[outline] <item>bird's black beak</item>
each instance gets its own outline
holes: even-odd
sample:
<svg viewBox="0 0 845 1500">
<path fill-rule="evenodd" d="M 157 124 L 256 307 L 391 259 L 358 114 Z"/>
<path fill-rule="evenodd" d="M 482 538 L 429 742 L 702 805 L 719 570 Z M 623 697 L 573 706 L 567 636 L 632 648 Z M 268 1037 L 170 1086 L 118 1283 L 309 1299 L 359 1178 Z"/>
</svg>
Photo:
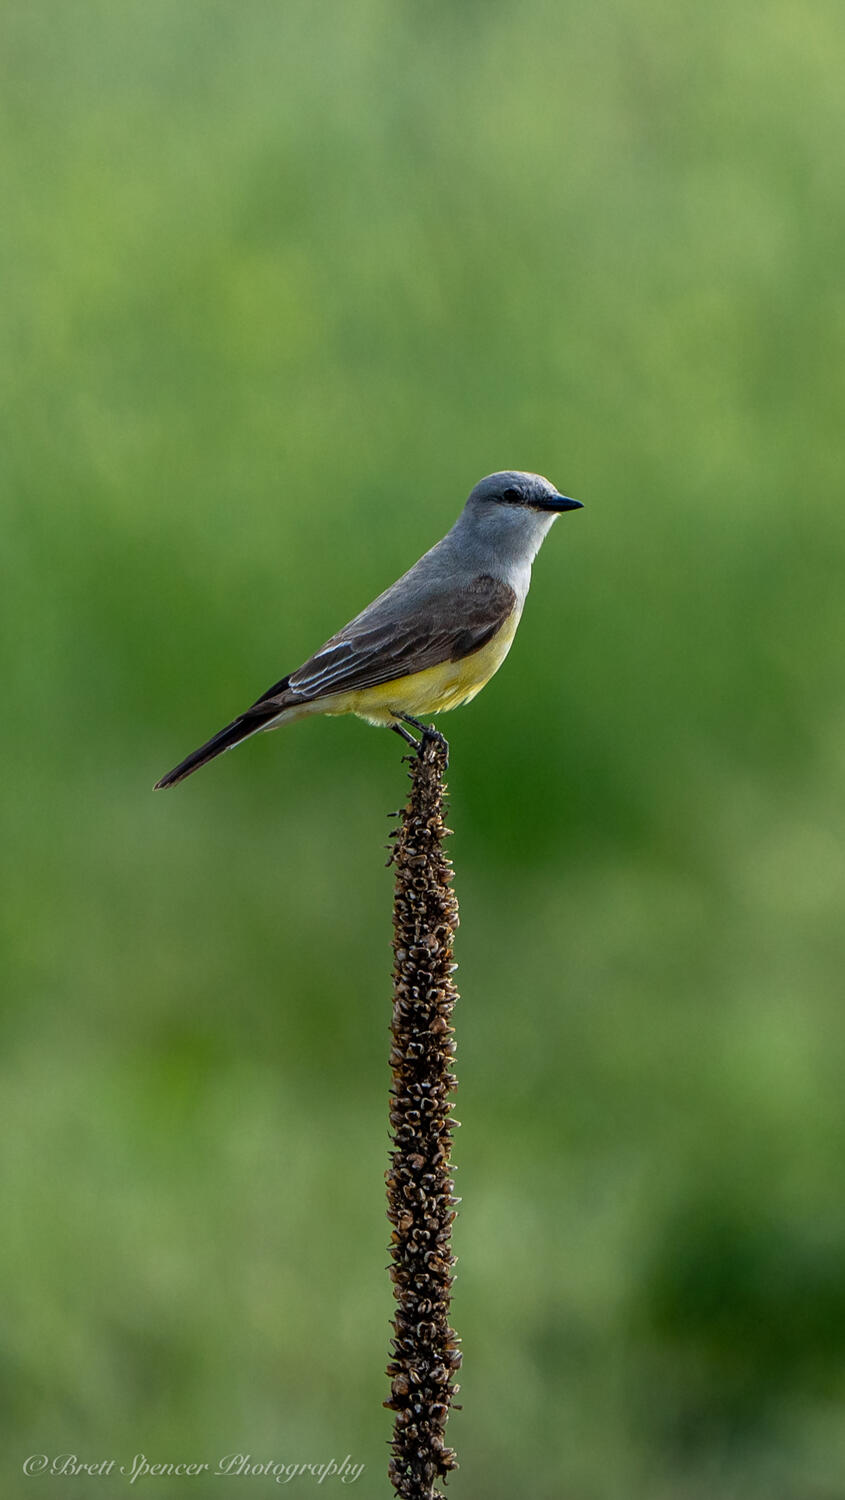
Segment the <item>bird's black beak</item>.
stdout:
<svg viewBox="0 0 845 1500">
<path fill-rule="evenodd" d="M 557 494 L 538 500 L 531 500 L 531 506 L 536 509 L 558 513 L 583 508 L 583 502 Z"/>
</svg>

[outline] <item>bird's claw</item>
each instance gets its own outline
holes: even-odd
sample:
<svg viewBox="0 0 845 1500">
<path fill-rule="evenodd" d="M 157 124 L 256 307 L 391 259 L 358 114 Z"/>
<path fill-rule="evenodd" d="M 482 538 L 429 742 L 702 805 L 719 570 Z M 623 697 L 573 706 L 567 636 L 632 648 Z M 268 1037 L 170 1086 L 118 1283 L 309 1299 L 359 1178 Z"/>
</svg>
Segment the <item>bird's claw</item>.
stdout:
<svg viewBox="0 0 845 1500">
<path fill-rule="evenodd" d="M 391 726 L 419 754 L 426 744 L 435 744 L 443 752 L 446 768 L 449 764 L 449 745 L 444 735 L 432 725 L 427 726 L 411 715 L 401 714 Z M 409 732 L 405 725 L 410 725 L 419 731 L 421 737 L 418 742 Z"/>
</svg>

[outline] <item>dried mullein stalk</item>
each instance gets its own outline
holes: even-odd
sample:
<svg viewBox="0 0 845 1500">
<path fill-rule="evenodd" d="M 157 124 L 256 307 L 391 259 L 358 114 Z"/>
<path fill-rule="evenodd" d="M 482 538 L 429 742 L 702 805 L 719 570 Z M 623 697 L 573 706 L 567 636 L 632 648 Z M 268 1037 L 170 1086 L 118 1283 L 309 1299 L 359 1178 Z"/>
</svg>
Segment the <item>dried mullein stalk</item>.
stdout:
<svg viewBox="0 0 845 1500">
<path fill-rule="evenodd" d="M 458 905 L 452 890 L 452 866 L 444 851 L 443 778 L 447 763 L 446 744 L 425 735 L 410 763 L 411 793 L 397 828 L 390 863 L 395 864 L 393 1005 L 391 1061 L 391 1163 L 386 1175 L 394 1293 L 397 1303 L 388 1373 L 392 1397 L 384 1404 L 396 1412 L 389 1477 L 400 1500 L 429 1500 L 444 1493 L 434 1486 L 457 1466 L 454 1451 L 445 1444 L 446 1422 L 458 1390 L 453 1378 L 460 1364 L 459 1342 L 449 1320 L 455 1260 L 451 1247 L 451 1230 L 457 1207 L 450 1164 L 453 1104 L 449 1098 L 457 1083 L 452 1067 L 455 1048 L 451 1018 L 458 991 L 453 983 L 453 935 L 458 923 Z"/>
</svg>

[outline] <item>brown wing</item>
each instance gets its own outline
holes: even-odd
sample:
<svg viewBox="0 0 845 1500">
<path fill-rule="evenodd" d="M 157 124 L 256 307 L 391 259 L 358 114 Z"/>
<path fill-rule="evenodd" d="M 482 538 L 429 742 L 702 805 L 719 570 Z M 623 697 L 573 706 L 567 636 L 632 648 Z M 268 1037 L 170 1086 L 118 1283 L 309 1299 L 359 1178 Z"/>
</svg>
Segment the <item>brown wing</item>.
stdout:
<svg viewBox="0 0 845 1500">
<path fill-rule="evenodd" d="M 488 642 L 510 616 L 517 599 L 513 589 L 503 581 L 483 573 L 459 591 L 417 603 L 406 613 L 384 611 L 384 619 L 375 614 L 368 623 L 369 610 L 343 629 L 284 682 L 265 695 L 265 701 L 281 688 L 279 697 L 287 702 L 312 700 L 325 695 L 370 688 L 446 661 L 457 661 L 475 652 Z"/>
</svg>

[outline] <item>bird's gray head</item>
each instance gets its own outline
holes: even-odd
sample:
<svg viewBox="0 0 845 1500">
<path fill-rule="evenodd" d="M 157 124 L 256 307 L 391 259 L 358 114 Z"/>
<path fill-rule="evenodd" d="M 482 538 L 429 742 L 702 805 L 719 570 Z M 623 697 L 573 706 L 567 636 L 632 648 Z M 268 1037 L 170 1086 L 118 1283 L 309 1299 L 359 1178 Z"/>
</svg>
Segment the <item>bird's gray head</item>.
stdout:
<svg viewBox="0 0 845 1500">
<path fill-rule="evenodd" d="M 468 498 L 467 505 L 477 509 L 495 506 L 520 507 L 549 515 L 581 508 L 581 502 L 561 495 L 550 481 L 540 475 L 518 471 L 502 471 L 487 476 L 476 485 Z"/>
<path fill-rule="evenodd" d="M 580 502 L 561 495 L 550 481 L 540 475 L 518 471 L 502 471 L 490 475 L 481 480 L 470 493 L 459 523 L 463 532 L 469 532 L 505 556 L 524 559 L 529 566 L 554 520 L 562 512 L 582 508 Z"/>
</svg>

